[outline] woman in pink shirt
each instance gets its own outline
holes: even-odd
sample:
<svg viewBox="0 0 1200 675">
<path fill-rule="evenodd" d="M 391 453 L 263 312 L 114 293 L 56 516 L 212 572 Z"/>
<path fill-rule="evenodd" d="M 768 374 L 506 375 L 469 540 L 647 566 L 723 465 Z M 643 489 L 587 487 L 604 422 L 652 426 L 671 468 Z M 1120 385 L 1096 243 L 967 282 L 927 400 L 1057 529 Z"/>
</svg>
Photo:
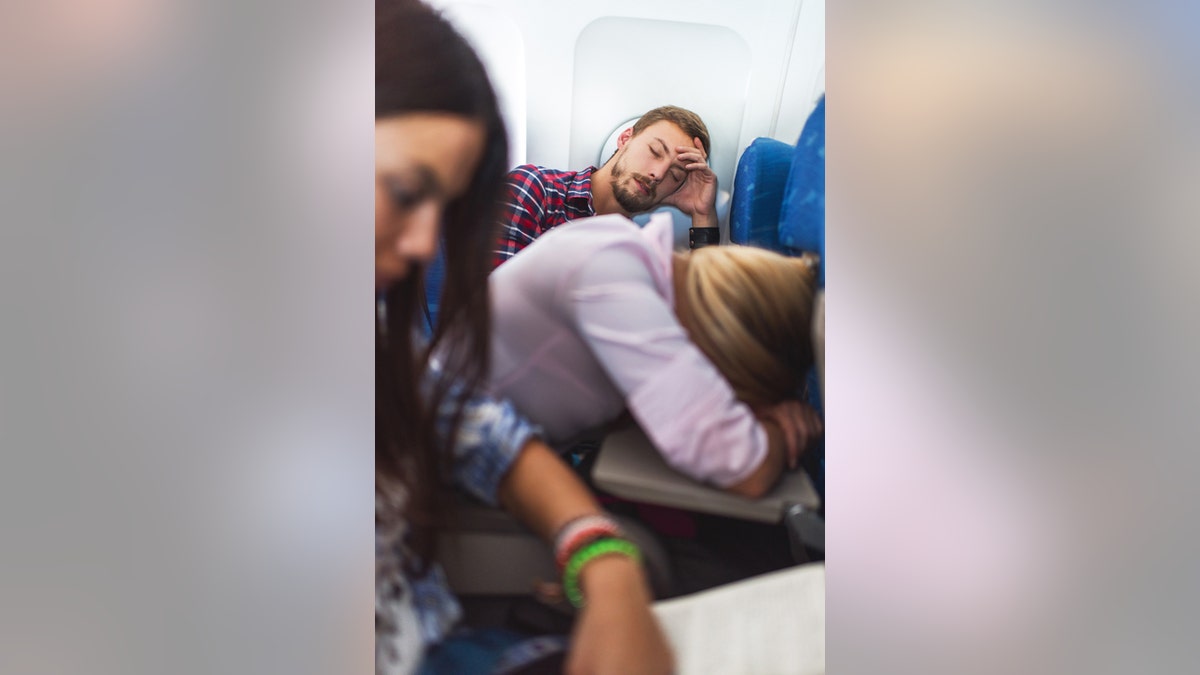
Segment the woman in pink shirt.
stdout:
<svg viewBox="0 0 1200 675">
<path fill-rule="evenodd" d="M 736 246 L 708 247 L 685 253 L 673 253 L 670 217 L 656 215 L 642 230 L 623 216 L 608 215 L 580 220 L 548 232 L 492 274 L 489 282 L 493 317 L 492 360 L 488 389 L 510 400 L 531 420 L 544 428 L 547 440 L 561 449 L 584 433 L 613 421 L 627 408 L 672 467 L 698 480 L 748 497 L 760 497 L 774 485 L 785 466 L 794 466 L 804 447 L 822 431 L 816 412 L 795 399 L 812 361 L 809 333 L 815 279 L 813 258 L 790 258 L 760 249 Z"/>
</svg>

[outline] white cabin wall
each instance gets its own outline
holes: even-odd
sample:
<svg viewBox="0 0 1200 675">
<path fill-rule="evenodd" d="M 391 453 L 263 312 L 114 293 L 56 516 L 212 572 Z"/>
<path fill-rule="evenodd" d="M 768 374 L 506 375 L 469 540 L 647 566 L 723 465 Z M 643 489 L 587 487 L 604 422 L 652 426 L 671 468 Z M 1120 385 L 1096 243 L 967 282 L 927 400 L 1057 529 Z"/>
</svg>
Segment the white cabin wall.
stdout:
<svg viewBox="0 0 1200 675">
<path fill-rule="evenodd" d="M 607 159 L 596 140 L 606 141 L 618 126 L 666 102 L 698 112 L 705 122 L 711 138 L 712 152 L 708 161 L 718 175 L 732 175 L 736 160 L 735 150 L 746 110 L 744 95 L 751 77 L 751 48 L 741 35 L 726 27 L 703 23 L 624 17 L 602 17 L 587 24 L 576 41 L 571 101 L 569 167 L 598 165 Z M 639 45 L 628 49 L 613 48 L 620 44 Z"/>
<path fill-rule="evenodd" d="M 447 18 L 471 44 L 488 70 L 508 132 L 510 165 L 515 166 L 526 163 L 528 125 L 514 122 L 527 119 L 527 108 L 529 104 L 526 59 L 527 30 L 518 24 L 504 3 L 495 3 L 491 6 L 470 2 L 431 2 L 431 5 L 442 7 Z"/>
<path fill-rule="evenodd" d="M 825 0 L 808 0 L 799 5 L 794 37 L 783 84 L 780 90 L 780 102 L 777 122 L 769 135 L 773 138 L 790 143 L 795 143 L 799 137 L 805 122 L 825 89 Z"/>
</svg>

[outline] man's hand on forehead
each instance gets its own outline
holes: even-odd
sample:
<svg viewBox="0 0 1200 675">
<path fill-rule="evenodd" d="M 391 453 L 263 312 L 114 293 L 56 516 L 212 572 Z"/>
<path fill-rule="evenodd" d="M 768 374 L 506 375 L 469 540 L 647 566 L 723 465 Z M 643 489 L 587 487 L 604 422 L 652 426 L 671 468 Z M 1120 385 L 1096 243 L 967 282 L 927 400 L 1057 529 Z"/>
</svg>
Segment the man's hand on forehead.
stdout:
<svg viewBox="0 0 1200 675">
<path fill-rule="evenodd" d="M 707 156 L 704 150 L 703 143 L 698 137 L 693 139 L 693 146 L 676 146 L 676 160 L 680 166 L 689 172 L 708 168 L 707 160 Z"/>
<path fill-rule="evenodd" d="M 667 142 L 659 136 L 655 136 L 649 143 L 652 152 L 658 157 L 667 156 L 672 157 L 672 162 L 668 168 L 671 177 L 681 183 L 685 182 L 688 174 L 685 164 L 679 157 L 679 150 L 687 146 L 677 146 L 673 152 Z M 677 188 L 671 192 L 677 191 Z"/>
<path fill-rule="evenodd" d="M 703 143 L 699 138 L 693 138 L 691 146 L 682 145 L 675 147 L 675 160 L 687 173 L 686 180 L 682 181 L 680 187 L 662 203 L 675 206 L 688 215 L 707 217 L 714 213 L 717 190 L 717 177 L 707 162 L 707 154 L 704 150 Z"/>
</svg>

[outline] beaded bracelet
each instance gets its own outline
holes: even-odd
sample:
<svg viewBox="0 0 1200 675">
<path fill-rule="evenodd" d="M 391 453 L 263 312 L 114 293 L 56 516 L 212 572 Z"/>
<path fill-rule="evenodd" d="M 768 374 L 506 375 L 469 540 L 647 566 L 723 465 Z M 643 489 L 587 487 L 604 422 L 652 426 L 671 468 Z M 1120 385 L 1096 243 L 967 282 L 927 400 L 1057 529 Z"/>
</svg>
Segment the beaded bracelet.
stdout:
<svg viewBox="0 0 1200 675">
<path fill-rule="evenodd" d="M 560 533 L 556 536 L 554 550 L 556 563 L 561 574 L 572 555 L 584 544 L 593 540 L 606 537 L 621 538 L 622 534 L 616 521 L 606 515 L 593 514 L 574 519 L 560 529 Z"/>
<path fill-rule="evenodd" d="M 586 564 L 599 557 L 610 554 L 619 554 L 627 556 L 638 562 L 641 560 L 640 552 L 636 545 L 627 540 L 614 538 L 604 538 L 592 542 L 583 547 L 573 554 L 565 568 L 563 579 L 563 587 L 565 595 L 574 607 L 581 608 L 585 605 L 582 591 L 579 585 L 579 576 L 581 571 Z"/>
</svg>

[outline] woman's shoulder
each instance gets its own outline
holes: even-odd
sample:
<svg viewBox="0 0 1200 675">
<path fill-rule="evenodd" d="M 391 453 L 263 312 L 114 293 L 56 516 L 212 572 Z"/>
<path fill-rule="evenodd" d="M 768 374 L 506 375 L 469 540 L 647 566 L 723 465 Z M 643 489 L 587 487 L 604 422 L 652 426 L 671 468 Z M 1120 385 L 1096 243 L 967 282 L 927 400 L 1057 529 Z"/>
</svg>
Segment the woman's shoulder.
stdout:
<svg viewBox="0 0 1200 675">
<path fill-rule="evenodd" d="M 596 275 L 585 272 L 603 270 L 605 277 L 649 274 L 657 283 L 670 256 L 670 241 L 664 243 L 648 226 L 644 229 L 628 218 L 618 214 L 608 214 L 571 221 L 551 229 L 511 260 L 498 268 L 492 275 L 493 288 L 512 285 L 560 288 Z"/>
<path fill-rule="evenodd" d="M 569 250 L 588 259 L 608 249 L 642 252 L 650 252 L 658 247 L 657 237 L 649 236 L 649 232 L 627 217 L 619 214 L 607 214 L 572 221 L 554 228 L 542 236 L 534 245 L 541 243 L 543 248 L 553 249 L 554 254 L 563 254 Z"/>
<path fill-rule="evenodd" d="M 601 239 L 631 239 L 639 236 L 639 226 L 629 218 L 619 214 L 605 214 L 574 220 L 552 229 L 548 234 L 559 234 L 559 236 L 569 236 L 574 238 L 591 237 Z"/>
<path fill-rule="evenodd" d="M 665 292 L 670 283 L 670 262 L 672 247 L 670 233 L 664 238 L 659 231 L 657 220 L 653 219 L 644 227 L 621 215 L 605 215 L 578 221 L 567 228 L 578 227 L 577 232 L 569 239 L 564 239 L 563 247 L 572 249 L 577 260 L 569 277 L 580 283 L 625 282 L 641 280 Z"/>
</svg>

